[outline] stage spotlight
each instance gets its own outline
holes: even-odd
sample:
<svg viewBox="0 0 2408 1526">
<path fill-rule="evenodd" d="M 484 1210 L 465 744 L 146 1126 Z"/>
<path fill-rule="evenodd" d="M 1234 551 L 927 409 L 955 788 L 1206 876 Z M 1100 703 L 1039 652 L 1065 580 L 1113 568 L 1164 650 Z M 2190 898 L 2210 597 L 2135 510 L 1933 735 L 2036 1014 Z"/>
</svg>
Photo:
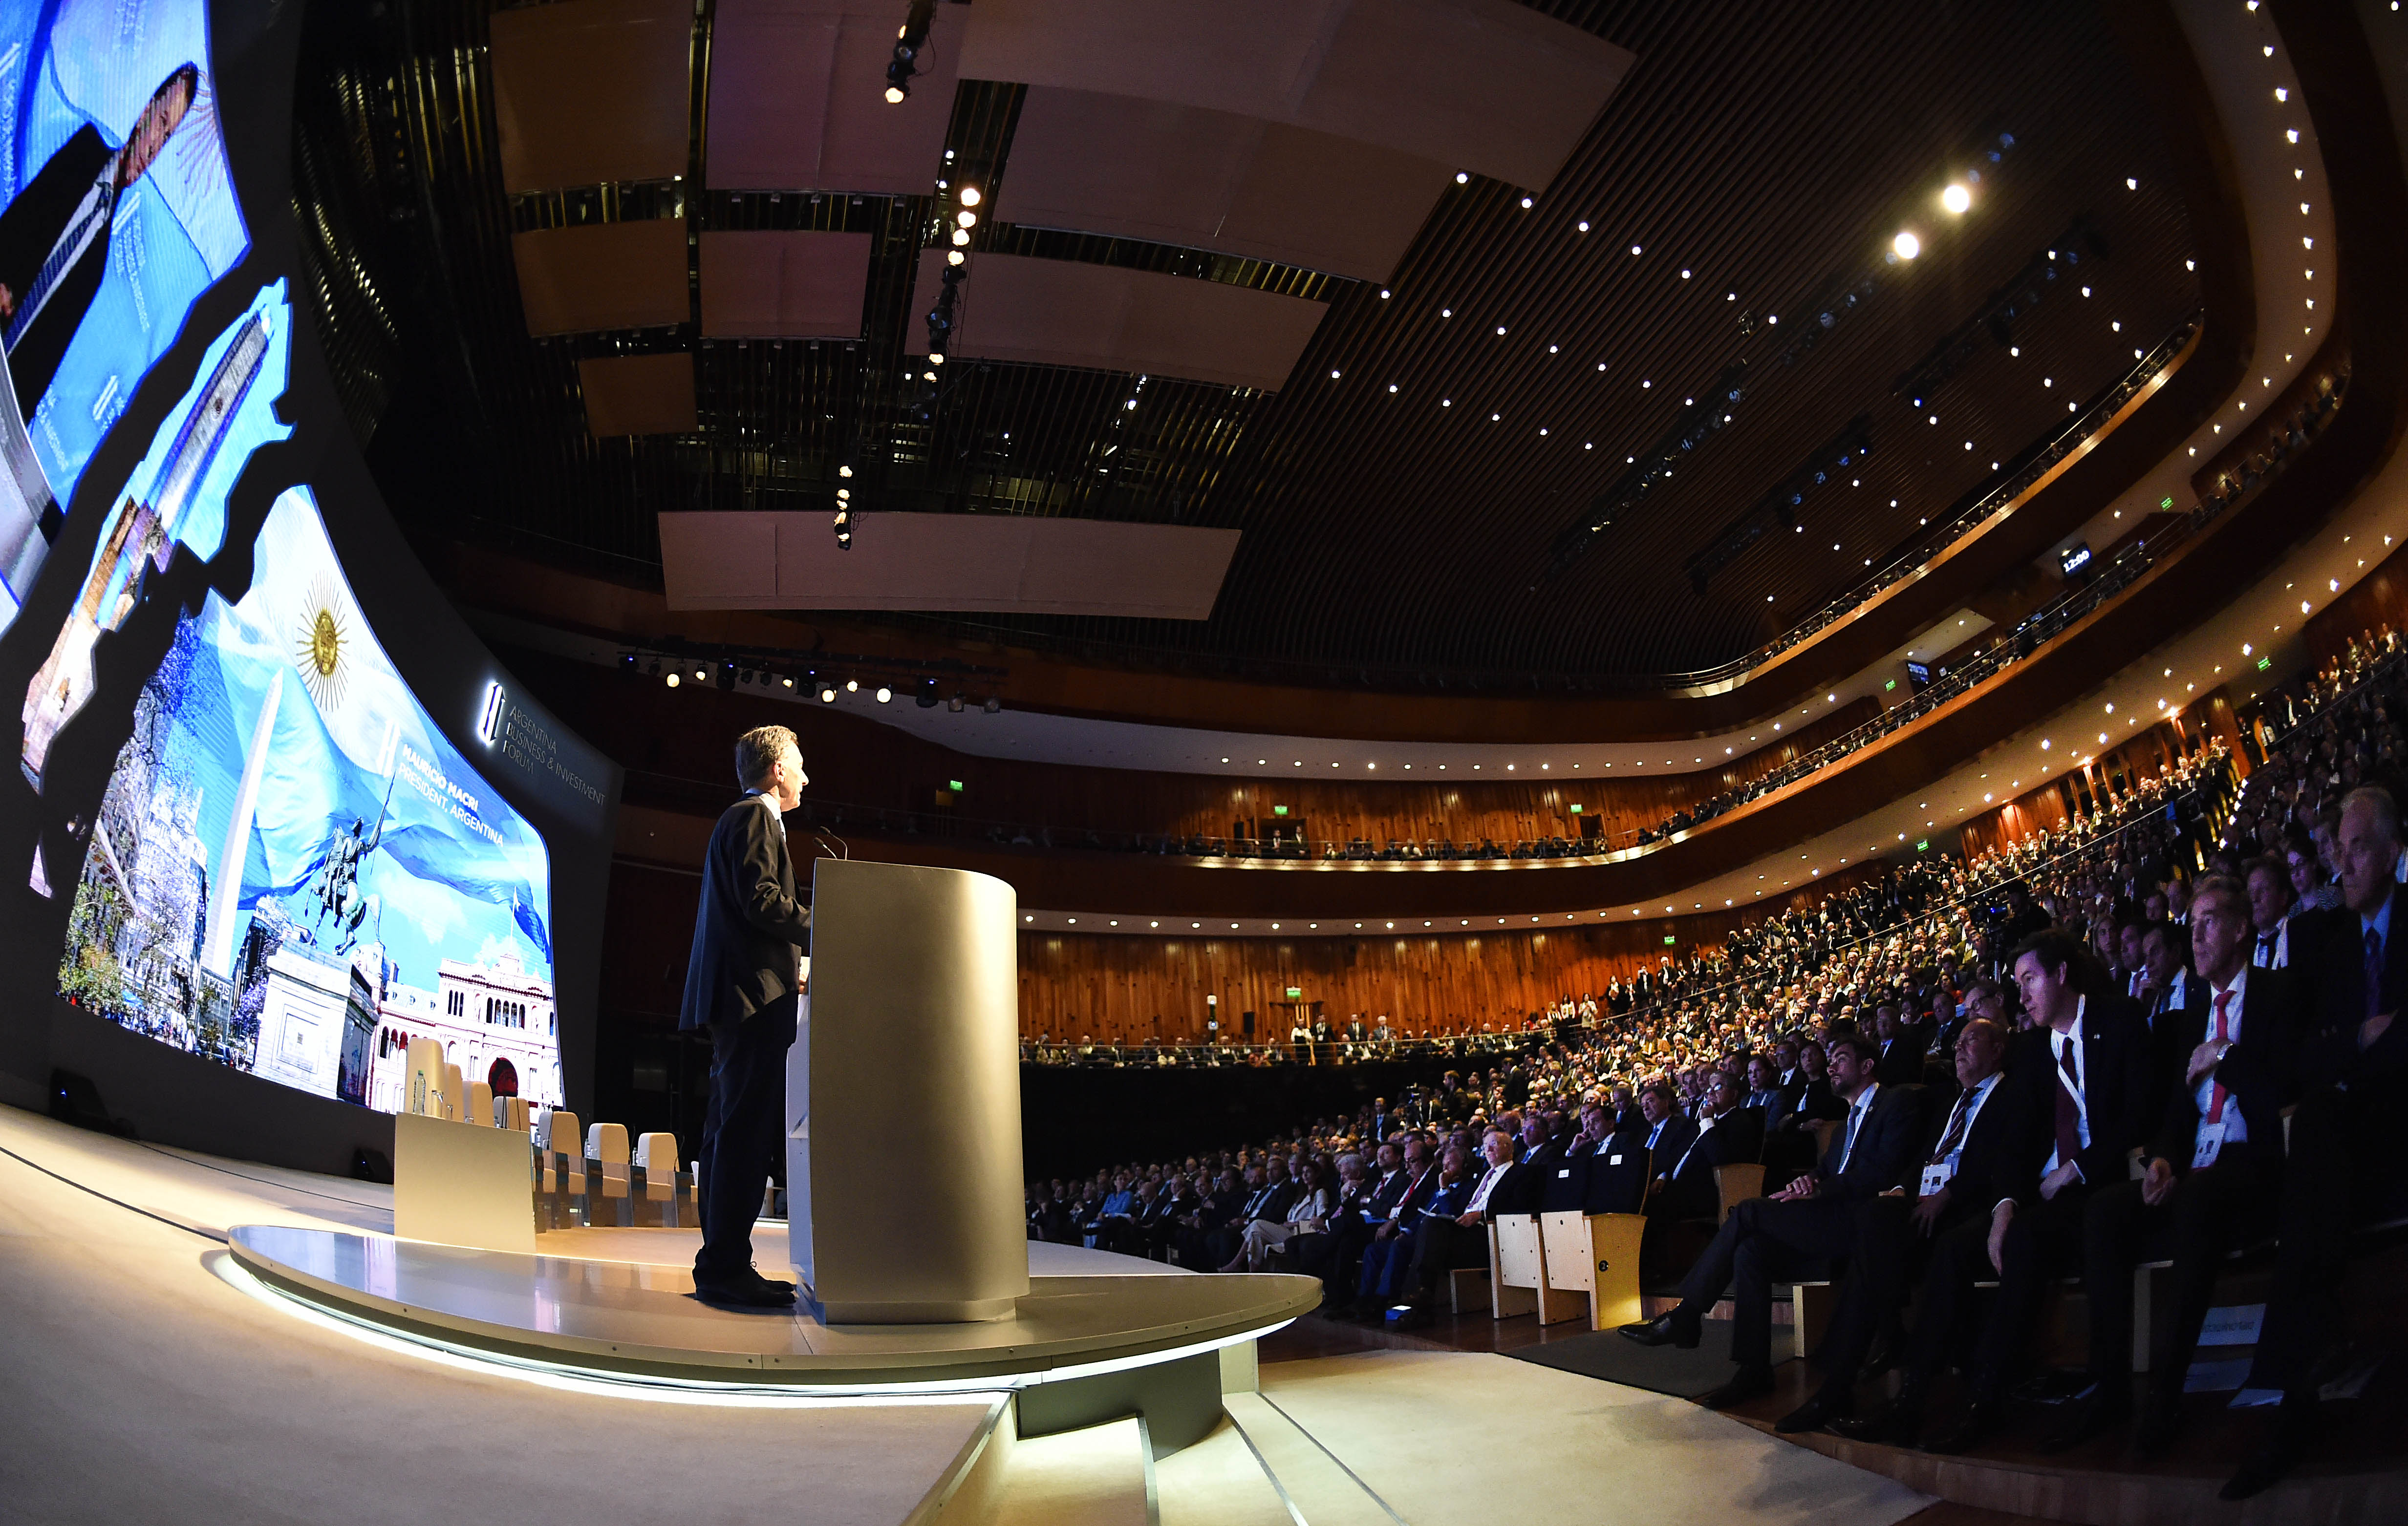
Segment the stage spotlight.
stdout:
<svg viewBox="0 0 2408 1526">
<path fill-rule="evenodd" d="M 892 691 L 888 687 L 881 686 L 876 692 L 874 696 L 878 703 L 884 704 L 889 702 L 892 697 Z"/>
<path fill-rule="evenodd" d="M 638 664 L 638 659 L 635 653 L 629 652 L 622 653 L 621 663 L 624 669 L 631 674 L 636 671 Z"/>
<path fill-rule="evenodd" d="M 823 703 L 833 703 L 837 696 L 835 689 L 831 687 L 823 686 L 819 692 L 819 697 Z"/>
<path fill-rule="evenodd" d="M 1920 253 L 1920 242 L 1915 235 L 1908 231 L 1900 231 L 1893 241 L 1893 249 L 1900 259 L 1912 261 Z"/>
<path fill-rule="evenodd" d="M 946 706 L 950 713 L 961 713 L 965 708 L 963 697 L 958 693 L 950 697 Z"/>
<path fill-rule="evenodd" d="M 889 104 L 901 104 L 910 94 L 910 81 L 919 71 L 916 65 L 917 54 L 926 41 L 937 0 L 911 0 L 886 71 L 889 83 L 883 96 Z"/>
<path fill-rule="evenodd" d="M 970 240 L 970 236 L 966 228 L 955 228 L 952 235 L 952 242 L 956 248 L 967 246 Z"/>
<path fill-rule="evenodd" d="M 946 355 L 941 352 L 932 352 L 926 357 L 931 365 L 943 365 L 946 362 Z"/>
<path fill-rule="evenodd" d="M 1969 190 L 1961 184 L 1952 183 L 1945 188 L 1941 198 L 1944 209 L 1953 214 L 1961 214 L 1969 208 L 1971 198 Z"/>
<path fill-rule="evenodd" d="M 853 466 L 849 464 L 839 464 L 838 473 L 839 478 L 851 478 L 854 474 Z"/>
<path fill-rule="evenodd" d="M 790 690 L 796 687 L 796 680 L 790 676 L 782 678 L 781 682 L 783 687 Z"/>
<path fill-rule="evenodd" d="M 658 676 L 661 672 L 661 663 L 656 657 L 651 663 L 647 671 L 650 676 Z"/>
<path fill-rule="evenodd" d="M 991 697 L 983 702 L 982 708 L 983 712 L 989 714 L 999 713 L 1002 708 L 1000 698 Z"/>
<path fill-rule="evenodd" d="M 666 676 L 666 686 L 672 689 L 679 687 L 681 680 L 680 675 L 673 671 Z"/>
<path fill-rule="evenodd" d="M 956 221 L 959 227 L 966 229 L 976 226 L 978 216 L 974 211 L 965 209 L 956 213 Z"/>
<path fill-rule="evenodd" d="M 965 256 L 962 250 L 958 249 L 948 250 L 947 259 L 949 265 L 957 266 L 961 265 L 965 260 Z"/>
<path fill-rule="evenodd" d="M 843 686 L 848 693 L 858 692 L 859 686 L 857 679 L 848 678 Z"/>
<path fill-rule="evenodd" d="M 718 686 L 722 691 L 732 692 L 737 686 L 738 668 L 734 661 L 723 661 L 718 679 Z"/>
<path fill-rule="evenodd" d="M 695 681 L 699 682 L 707 681 L 708 676 L 704 670 L 697 668 L 694 673 L 693 677 Z"/>
<path fill-rule="evenodd" d="M 973 207 L 978 206 L 982 199 L 982 193 L 976 186 L 964 186 L 960 192 L 959 198 L 963 206 Z"/>
</svg>

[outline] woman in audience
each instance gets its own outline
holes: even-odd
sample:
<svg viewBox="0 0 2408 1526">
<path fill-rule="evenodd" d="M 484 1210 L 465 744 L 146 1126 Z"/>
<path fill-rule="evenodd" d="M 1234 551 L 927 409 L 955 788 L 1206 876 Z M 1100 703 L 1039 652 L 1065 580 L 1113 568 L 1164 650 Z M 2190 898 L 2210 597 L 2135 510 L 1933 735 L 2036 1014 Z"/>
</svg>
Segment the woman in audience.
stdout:
<svg viewBox="0 0 2408 1526">
<path fill-rule="evenodd" d="M 1245 1229 L 1240 1255 L 1220 1269 L 1225 1272 L 1265 1270 L 1267 1259 L 1295 1234 L 1325 1233 L 1334 1204 L 1326 1160 L 1302 1157 L 1295 1174 L 1297 1189 L 1283 1221 L 1254 1219 Z"/>
</svg>

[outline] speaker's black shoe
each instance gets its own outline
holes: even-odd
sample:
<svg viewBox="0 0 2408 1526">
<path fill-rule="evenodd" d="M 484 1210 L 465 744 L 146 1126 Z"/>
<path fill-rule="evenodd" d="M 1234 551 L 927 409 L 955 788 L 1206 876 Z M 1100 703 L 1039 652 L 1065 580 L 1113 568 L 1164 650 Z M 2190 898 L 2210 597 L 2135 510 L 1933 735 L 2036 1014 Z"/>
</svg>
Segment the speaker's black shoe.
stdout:
<svg viewBox="0 0 2408 1526">
<path fill-rule="evenodd" d="M 1827 1429 L 1837 1419 L 1850 1417 L 1853 1413 L 1853 1400 L 1844 1394 L 1818 1393 L 1776 1421 L 1774 1428 L 1778 1433 L 1792 1434 Z"/>
<path fill-rule="evenodd" d="M 762 1296 L 778 1304 L 792 1305 L 796 1301 L 797 1289 L 796 1284 L 764 1276 L 755 1270 L 751 1280 Z"/>
<path fill-rule="evenodd" d="M 1619 1333 L 1638 1344 L 1648 1347 L 1673 1346 L 1682 1349 L 1692 1349 L 1699 1345 L 1701 1335 L 1698 1319 L 1685 1318 L 1677 1309 L 1656 1319 L 1620 1326 Z"/>
<path fill-rule="evenodd" d="M 781 1310 L 790 1307 L 795 1299 L 790 1284 L 781 1295 L 767 1280 L 755 1276 L 696 1276 L 695 1283 L 695 1296 L 705 1304 L 724 1308 Z"/>
<path fill-rule="evenodd" d="M 1717 1410 L 1731 1408 L 1771 1392 L 1775 1386 L 1771 1369 L 1767 1365 L 1746 1364 L 1740 1367 L 1732 1378 L 1721 1387 L 1702 1396 L 1698 1402 L 1706 1408 Z"/>
<path fill-rule="evenodd" d="M 2038 1448 L 2044 1455 L 2071 1450 L 2128 1420 L 2132 1412 L 2125 1379 L 2117 1379 L 2110 1383 L 2095 1383 L 2088 1391 L 2067 1404 L 2061 1415 L 2041 1438 Z"/>
</svg>

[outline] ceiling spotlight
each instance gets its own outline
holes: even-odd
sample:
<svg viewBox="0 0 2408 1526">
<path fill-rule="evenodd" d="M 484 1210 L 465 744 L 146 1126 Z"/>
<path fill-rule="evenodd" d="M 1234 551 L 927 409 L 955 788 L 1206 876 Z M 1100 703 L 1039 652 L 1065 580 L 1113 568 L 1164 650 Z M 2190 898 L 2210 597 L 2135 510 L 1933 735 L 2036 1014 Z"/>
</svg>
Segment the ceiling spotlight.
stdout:
<svg viewBox="0 0 2408 1526">
<path fill-rule="evenodd" d="M 889 104 L 900 104 L 908 97 L 908 90 L 900 85 L 889 85 L 883 93 L 885 101 Z"/>
<path fill-rule="evenodd" d="M 982 193 L 974 186 L 965 186 L 960 192 L 960 199 L 964 207 L 977 207 L 982 199 Z"/>
<path fill-rule="evenodd" d="M 848 678 L 843 686 L 848 693 L 858 692 L 859 686 L 857 679 Z"/>
<path fill-rule="evenodd" d="M 835 689 L 831 687 L 824 686 L 819 690 L 819 698 L 824 703 L 833 703 L 837 696 Z"/>
<path fill-rule="evenodd" d="M 1467 172 L 1458 171 L 1455 176 L 1456 184 L 1467 184 L 1469 178 Z"/>
<path fill-rule="evenodd" d="M 853 467 L 849 464 L 840 464 L 838 470 L 838 477 L 843 478 L 850 478 L 854 475 Z"/>
<path fill-rule="evenodd" d="M 1969 208 L 1971 197 L 1969 190 L 1961 184 L 1951 183 L 1943 191 L 1940 199 L 1943 208 L 1953 214 L 1961 214 Z"/>
<path fill-rule="evenodd" d="M 679 686 L 681 682 L 681 676 L 675 672 L 671 672 L 666 676 L 665 680 L 666 687 L 673 689 Z"/>
<path fill-rule="evenodd" d="M 971 238 L 966 228 L 956 228 L 952 235 L 952 244 L 957 248 L 967 246 Z"/>
<path fill-rule="evenodd" d="M 947 262 L 949 265 L 958 266 L 965 263 L 965 253 L 957 248 L 947 251 Z"/>
<path fill-rule="evenodd" d="M 882 685 L 876 692 L 874 696 L 878 703 L 884 704 L 889 702 L 892 697 L 892 692 L 890 688 Z"/>
<path fill-rule="evenodd" d="M 967 229 L 975 226 L 979 218 L 976 212 L 965 209 L 956 214 L 956 221 L 959 227 Z"/>
<path fill-rule="evenodd" d="M 1899 259 L 1914 260 L 1920 252 L 1920 242 L 1915 235 L 1908 231 L 1900 231 L 1893 240 L 1893 248 Z"/>
</svg>

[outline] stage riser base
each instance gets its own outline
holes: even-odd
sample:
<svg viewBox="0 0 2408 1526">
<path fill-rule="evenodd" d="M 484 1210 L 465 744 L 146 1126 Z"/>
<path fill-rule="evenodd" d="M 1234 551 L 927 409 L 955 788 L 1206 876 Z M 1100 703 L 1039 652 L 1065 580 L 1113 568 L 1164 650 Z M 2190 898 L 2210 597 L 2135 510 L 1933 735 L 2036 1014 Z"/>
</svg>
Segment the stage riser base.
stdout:
<svg viewBox="0 0 2408 1526">
<path fill-rule="evenodd" d="M 1019 1391 L 1015 1402 L 1019 1435 L 1038 1436 L 1082 1429 L 1133 1415 L 1143 1416 L 1154 1457 L 1159 1458 L 1197 1443 L 1211 1433 L 1223 1415 L 1222 1364 L 1218 1353 L 1209 1351 L 1170 1362 L 1082 1378 L 1045 1383 Z"/>
</svg>

